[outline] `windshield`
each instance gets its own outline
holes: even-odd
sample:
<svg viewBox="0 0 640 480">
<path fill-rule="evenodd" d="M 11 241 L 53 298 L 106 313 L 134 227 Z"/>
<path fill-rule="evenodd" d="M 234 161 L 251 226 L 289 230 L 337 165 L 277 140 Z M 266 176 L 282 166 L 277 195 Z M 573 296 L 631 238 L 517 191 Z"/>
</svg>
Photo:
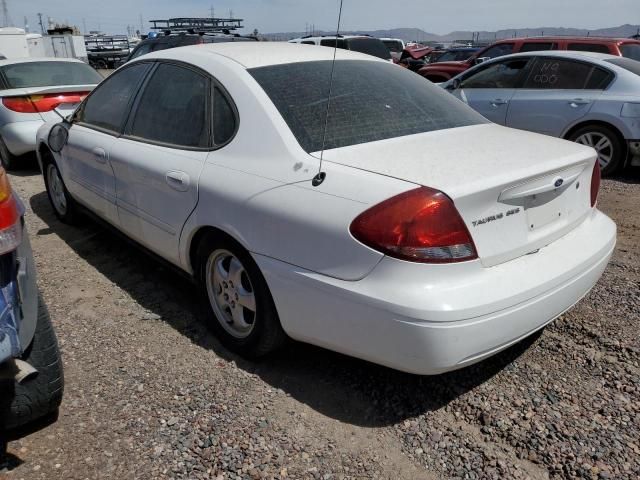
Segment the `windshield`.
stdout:
<svg viewBox="0 0 640 480">
<path fill-rule="evenodd" d="M 9 88 L 20 88 L 54 86 L 73 85 L 90 85 L 97 84 L 103 79 L 94 69 L 84 63 L 74 62 L 65 62 L 48 61 L 44 62 L 31 62 L 17 63 L 1 67 L 1 71 Z"/>
<path fill-rule="evenodd" d="M 325 148 L 330 149 L 438 130 L 485 123 L 487 120 L 445 91 L 412 72 L 388 63 L 357 60 L 336 61 L 327 128 Z M 332 61 L 313 61 L 254 68 L 249 71 L 274 103 L 303 149 L 310 153 L 321 151 Z"/>
<path fill-rule="evenodd" d="M 387 60 L 391 58 L 390 52 L 383 42 L 378 39 L 370 38 L 355 38 L 347 40 L 349 48 L 349 50 L 363 53 Z"/>
<path fill-rule="evenodd" d="M 403 48 L 403 47 L 402 43 L 396 40 L 382 40 L 384 44 L 391 52 L 398 53 L 402 52 Z"/>
<path fill-rule="evenodd" d="M 617 66 L 625 69 L 640 76 L 640 62 L 626 58 L 615 58 L 611 59 L 604 60 L 607 62 Z"/>
<path fill-rule="evenodd" d="M 623 57 L 629 58 L 635 60 L 640 61 L 640 44 L 624 44 L 620 46 L 620 49 Z"/>
</svg>

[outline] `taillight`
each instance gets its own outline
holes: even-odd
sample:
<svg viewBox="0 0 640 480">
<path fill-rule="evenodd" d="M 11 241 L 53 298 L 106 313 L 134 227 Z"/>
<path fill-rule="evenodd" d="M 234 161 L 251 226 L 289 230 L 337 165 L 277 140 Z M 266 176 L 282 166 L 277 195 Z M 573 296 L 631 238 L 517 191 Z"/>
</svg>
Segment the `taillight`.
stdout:
<svg viewBox="0 0 640 480">
<path fill-rule="evenodd" d="M 48 112 L 65 103 L 80 103 L 88 94 L 88 92 L 73 92 L 75 93 L 48 94 L 11 97 L 5 97 L 1 100 L 4 106 L 13 111 L 23 113 L 31 113 Z"/>
<path fill-rule="evenodd" d="M 590 191 L 591 207 L 595 207 L 597 200 L 599 192 L 601 180 L 601 171 L 598 160 L 596 160 L 593 170 L 591 180 L 591 189 Z"/>
<path fill-rule="evenodd" d="M 355 238 L 367 246 L 393 257 L 410 261 L 428 263 L 451 263 L 477 259 L 476 249 L 470 234 L 451 199 L 441 192 L 427 187 L 421 187 L 393 197 L 363 212 L 351 223 L 350 232 Z"/>
<path fill-rule="evenodd" d="M 21 241 L 22 229 L 20 223 L 20 215 L 17 204 L 9 183 L 6 172 L 0 166 L 0 254 L 4 254 L 17 248 Z"/>
</svg>

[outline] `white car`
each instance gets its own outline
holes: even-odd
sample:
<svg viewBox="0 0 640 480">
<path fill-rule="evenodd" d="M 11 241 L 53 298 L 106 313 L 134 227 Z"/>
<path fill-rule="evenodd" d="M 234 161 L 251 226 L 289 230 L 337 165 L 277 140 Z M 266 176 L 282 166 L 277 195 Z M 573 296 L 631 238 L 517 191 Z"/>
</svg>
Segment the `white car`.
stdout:
<svg viewBox="0 0 640 480">
<path fill-rule="evenodd" d="M 400 59 L 403 52 L 406 47 L 404 42 L 402 39 L 394 38 L 379 38 L 389 50 L 393 60 L 397 63 Z"/>
<path fill-rule="evenodd" d="M 599 279 L 614 249 L 616 225 L 596 208 L 600 176 L 594 149 L 562 140 L 494 125 L 452 96 L 413 73 L 372 57 L 338 49 L 328 119 L 324 130 L 333 50 L 288 44 L 266 43 L 210 45 L 172 49 L 143 56 L 118 70 L 92 92 L 68 123 L 48 124 L 38 132 L 38 153 L 51 203 L 59 219 L 70 223 L 81 209 L 89 210 L 144 246 L 190 274 L 199 282 L 212 309 L 212 324 L 226 346 L 252 358 L 276 349 L 287 336 L 408 372 L 434 374 L 462 367 L 492 355 L 545 326 L 584 296 Z"/>
<path fill-rule="evenodd" d="M 63 114 L 69 114 L 103 78 L 94 69 L 79 60 L 62 58 L 20 58 L 0 60 L 0 160 L 5 168 L 9 169 L 17 167 L 17 157 L 35 150 L 35 141 L 37 130 L 45 121 L 61 119 L 53 110 L 59 108 Z"/>
</svg>

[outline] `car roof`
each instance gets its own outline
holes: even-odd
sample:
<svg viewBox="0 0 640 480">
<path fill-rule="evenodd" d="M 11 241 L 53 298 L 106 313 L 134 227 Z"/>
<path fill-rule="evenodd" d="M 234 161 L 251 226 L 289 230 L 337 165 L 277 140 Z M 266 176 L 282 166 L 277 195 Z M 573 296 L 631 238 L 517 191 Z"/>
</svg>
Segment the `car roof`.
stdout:
<svg viewBox="0 0 640 480">
<path fill-rule="evenodd" d="M 203 55 L 218 55 L 226 57 L 236 62 L 247 69 L 273 65 L 314 61 L 330 60 L 334 59 L 334 52 L 337 60 L 357 60 L 374 61 L 388 63 L 383 60 L 372 56 L 347 50 L 324 47 L 311 48 L 307 45 L 284 42 L 231 42 L 227 43 L 202 44 L 194 46 L 187 46 L 153 52 L 137 58 L 133 61 L 161 58 L 189 61 L 197 65 Z"/>
<path fill-rule="evenodd" d="M 553 36 L 543 36 L 523 37 L 504 39 L 496 41 L 495 43 L 533 42 L 558 41 L 562 40 L 567 41 L 578 42 L 607 44 L 612 43 L 616 44 L 621 42 L 630 43 L 640 43 L 640 41 L 629 38 L 603 37 L 570 36 Z"/>
<path fill-rule="evenodd" d="M 336 39 L 336 38 L 345 40 L 349 39 L 360 38 L 364 38 L 376 40 L 382 40 L 375 37 L 368 35 L 340 35 L 336 37 L 336 35 L 325 35 L 321 36 L 312 36 L 300 37 L 292 39 L 292 41 L 315 40 L 332 39 Z M 395 38 L 391 40 L 396 40 Z"/>
<path fill-rule="evenodd" d="M 0 60 L 0 67 L 15 64 L 25 63 L 44 62 L 57 62 L 80 63 L 85 63 L 78 59 L 71 58 L 49 57 L 26 57 L 24 58 L 18 58 L 6 59 Z"/>
<path fill-rule="evenodd" d="M 577 60 L 602 61 L 609 59 L 616 59 L 621 57 L 608 54 L 592 52 L 565 50 L 554 50 L 552 51 L 545 50 L 541 51 L 534 51 L 518 53 L 499 57 L 497 57 L 491 61 L 500 59 L 536 56 L 555 57 L 573 59 Z"/>
</svg>

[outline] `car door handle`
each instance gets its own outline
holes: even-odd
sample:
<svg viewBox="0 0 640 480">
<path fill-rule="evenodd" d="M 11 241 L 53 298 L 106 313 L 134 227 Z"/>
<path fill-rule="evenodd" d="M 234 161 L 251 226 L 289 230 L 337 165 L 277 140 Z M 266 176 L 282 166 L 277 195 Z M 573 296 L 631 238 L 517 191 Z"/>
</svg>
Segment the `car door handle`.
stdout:
<svg viewBox="0 0 640 480">
<path fill-rule="evenodd" d="M 589 100 L 582 99 L 578 98 L 579 99 L 574 99 L 568 102 L 569 104 L 572 108 L 576 108 L 579 106 L 583 105 L 587 105 L 591 103 Z"/>
<path fill-rule="evenodd" d="M 190 183 L 190 179 L 188 175 L 184 172 L 178 171 L 168 171 L 165 176 L 166 183 L 172 188 L 178 191 L 187 191 L 189 187 Z"/>
<path fill-rule="evenodd" d="M 99 147 L 97 147 L 92 150 L 95 159 L 100 163 L 106 163 L 107 159 L 107 155 L 105 150 Z"/>
<path fill-rule="evenodd" d="M 495 99 L 491 101 L 491 105 L 495 107 L 502 106 L 500 105 L 505 105 L 509 103 L 507 100 L 499 99 Z"/>
</svg>

